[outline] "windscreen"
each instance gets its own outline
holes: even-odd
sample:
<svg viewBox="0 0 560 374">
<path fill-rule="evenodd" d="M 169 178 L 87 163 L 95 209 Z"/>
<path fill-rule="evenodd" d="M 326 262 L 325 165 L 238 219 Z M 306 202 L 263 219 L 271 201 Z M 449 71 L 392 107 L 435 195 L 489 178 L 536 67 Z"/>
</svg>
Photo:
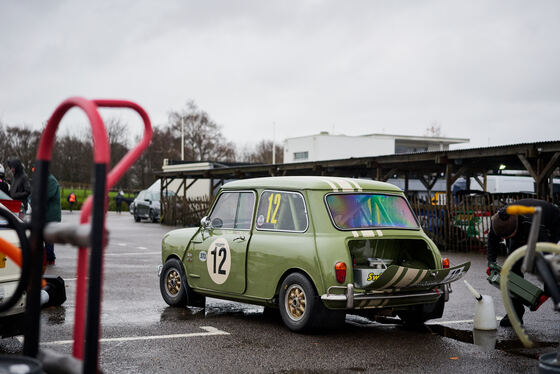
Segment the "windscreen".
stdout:
<svg viewBox="0 0 560 374">
<path fill-rule="evenodd" d="M 418 224 L 406 200 L 402 196 L 362 193 L 364 194 L 333 194 L 327 195 L 326 200 L 329 212 L 336 227 L 340 229 L 394 228 L 399 228 L 414 229 L 418 228 Z"/>
</svg>

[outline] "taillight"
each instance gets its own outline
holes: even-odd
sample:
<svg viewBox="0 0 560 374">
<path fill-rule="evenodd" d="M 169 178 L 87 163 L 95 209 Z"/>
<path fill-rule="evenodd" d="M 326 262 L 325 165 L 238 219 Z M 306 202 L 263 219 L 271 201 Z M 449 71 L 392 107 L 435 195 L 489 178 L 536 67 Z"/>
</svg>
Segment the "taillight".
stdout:
<svg viewBox="0 0 560 374">
<path fill-rule="evenodd" d="M 446 269 L 450 267 L 450 262 L 448 258 L 443 258 L 442 261 L 442 266 L 445 270 Z"/>
<path fill-rule="evenodd" d="M 335 265 L 335 272 L 337 281 L 342 284 L 343 283 L 345 282 L 347 267 L 345 263 L 343 262 L 337 262 Z"/>
</svg>

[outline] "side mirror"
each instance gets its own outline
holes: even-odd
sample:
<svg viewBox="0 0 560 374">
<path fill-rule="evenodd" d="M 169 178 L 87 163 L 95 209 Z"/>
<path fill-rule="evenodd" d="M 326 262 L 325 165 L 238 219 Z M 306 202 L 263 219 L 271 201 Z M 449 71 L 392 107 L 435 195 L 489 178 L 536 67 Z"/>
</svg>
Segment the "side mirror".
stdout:
<svg viewBox="0 0 560 374">
<path fill-rule="evenodd" d="M 209 229 L 211 226 L 211 222 L 208 216 L 205 216 L 201 219 L 200 224 L 203 230 L 204 229 Z"/>
</svg>

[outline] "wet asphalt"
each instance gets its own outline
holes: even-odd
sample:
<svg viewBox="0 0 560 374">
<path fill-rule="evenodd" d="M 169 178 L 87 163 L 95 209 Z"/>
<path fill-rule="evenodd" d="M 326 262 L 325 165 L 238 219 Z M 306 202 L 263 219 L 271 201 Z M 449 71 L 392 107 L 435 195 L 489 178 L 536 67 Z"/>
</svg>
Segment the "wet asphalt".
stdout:
<svg viewBox="0 0 560 374">
<path fill-rule="evenodd" d="M 100 368 L 107 373 L 231 373 L 235 372 L 276 373 L 326 373 L 381 372 L 404 373 L 437 372 L 469 373 L 476 372 L 503 373 L 534 373 L 537 369 L 539 355 L 556 350 L 560 334 L 560 316 L 552 310 L 549 300 L 537 312 L 527 312 L 524 319 L 527 333 L 536 343 L 536 348 L 526 349 L 521 346 L 512 329 L 499 328 L 495 333 L 473 334 L 474 299 L 461 280 L 453 284 L 453 292 L 441 319 L 430 321 L 425 327 L 412 329 L 402 326 L 397 318 L 387 318 L 374 321 L 362 317 L 348 316 L 343 328 L 311 334 L 297 334 L 285 329 L 278 314 L 263 313 L 262 307 L 207 298 L 206 308 L 169 308 L 160 296 L 157 267 L 160 263 L 160 244 L 162 236 L 173 228 L 143 221 L 136 224 L 129 213 L 117 214 L 110 211 L 107 222 L 110 238 L 106 251 L 102 314 L 102 341 L 100 345 Z M 68 299 L 63 306 L 43 309 L 41 320 L 41 346 L 70 355 L 74 314 L 76 248 L 66 245 L 55 245 L 56 265 L 49 267 L 47 273 L 61 275 L 65 280 Z M 485 273 L 486 263 L 484 254 L 444 253 L 454 265 L 468 260 L 473 263 L 465 279 L 480 292 L 493 297 L 497 316 L 505 315 L 499 290 L 488 284 Z M 21 338 L 0 339 L 0 352 L 11 354 L 22 350 Z M 79 222 L 79 212 L 64 211 L 63 222 Z"/>
</svg>

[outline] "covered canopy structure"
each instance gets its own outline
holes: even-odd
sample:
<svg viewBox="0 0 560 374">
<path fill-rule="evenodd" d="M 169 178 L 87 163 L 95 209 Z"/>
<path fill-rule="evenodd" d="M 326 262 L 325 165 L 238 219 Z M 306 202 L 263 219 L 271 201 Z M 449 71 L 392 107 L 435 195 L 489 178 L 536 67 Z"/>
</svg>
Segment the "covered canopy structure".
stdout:
<svg viewBox="0 0 560 374">
<path fill-rule="evenodd" d="M 172 171 L 156 172 L 161 182 L 162 191 L 168 188 L 172 180 L 183 179 L 181 185 L 184 191 L 198 179 L 209 179 L 211 183 L 210 194 L 226 180 L 271 176 L 300 175 L 317 175 L 368 178 L 385 181 L 392 177 L 405 178 L 405 192 L 408 188 L 408 179 L 413 178 L 419 179 L 429 193 L 438 179 L 445 178 L 447 197 L 451 192 L 451 185 L 461 176 L 465 177 L 468 184 L 472 176 L 486 191 L 486 176 L 505 168 L 509 170 L 526 170 L 535 181 L 537 197 L 544 199 L 551 198 L 553 191 L 552 185 L 553 174 L 558 165 L 560 154 L 560 141 L 549 142 L 525 143 L 490 147 L 402 154 L 320 161 L 279 164 L 260 164 L 236 166 L 223 166 L 216 164 L 211 168 L 182 170 L 178 168 Z"/>
</svg>

